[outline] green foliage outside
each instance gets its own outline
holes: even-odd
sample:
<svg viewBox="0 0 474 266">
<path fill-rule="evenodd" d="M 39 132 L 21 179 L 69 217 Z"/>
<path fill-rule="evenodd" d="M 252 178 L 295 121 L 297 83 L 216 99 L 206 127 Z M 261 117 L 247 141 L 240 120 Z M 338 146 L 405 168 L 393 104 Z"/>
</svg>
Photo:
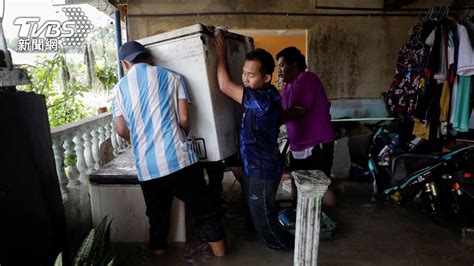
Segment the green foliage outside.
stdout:
<svg viewBox="0 0 474 266">
<path fill-rule="evenodd" d="M 76 163 L 77 156 L 74 153 L 73 155 L 67 156 L 64 157 L 64 166 L 68 167 L 69 166 L 74 166 Z"/>
<path fill-rule="evenodd" d="M 45 96 L 51 128 L 53 128 L 86 118 L 87 113 L 82 102 L 79 97 L 82 97 L 84 93 L 91 89 L 73 79 L 67 80 L 67 76 L 60 72 L 66 72 L 67 65 L 65 64 L 64 54 L 58 53 L 51 59 L 43 58 L 41 63 L 29 69 L 29 75 L 31 83 L 22 88 L 26 91 L 34 92 Z"/>
<path fill-rule="evenodd" d="M 109 94 L 111 90 L 117 82 L 116 56 L 116 52 L 115 41 L 106 41 L 109 40 L 114 40 L 115 38 L 114 28 L 112 26 L 108 27 L 101 27 L 95 30 L 88 39 L 90 44 L 90 50 L 94 52 L 96 64 L 97 64 L 95 69 L 96 75 L 100 83 L 100 88 L 97 89 Z"/>
<path fill-rule="evenodd" d="M 117 82 L 117 78 L 115 74 L 116 70 L 116 68 L 111 66 L 105 66 L 97 69 L 97 76 L 103 87 L 104 91 L 110 91 Z"/>
<path fill-rule="evenodd" d="M 81 48 L 68 49 L 56 54 L 51 59 L 44 56 L 37 58 L 37 64 L 28 69 L 29 76 L 31 83 L 18 89 L 41 94 L 45 96 L 51 128 L 62 126 L 85 118 L 96 114 L 98 107 L 104 107 L 108 105 L 107 100 L 111 90 L 117 81 L 115 64 L 110 62 L 115 62 L 115 53 L 113 29 L 111 27 L 97 28 L 90 37 L 85 45 Z M 87 99 L 101 99 L 101 101 L 93 102 Z M 85 53 L 82 57 L 78 49 L 82 49 Z M 94 54 L 98 55 L 97 60 L 94 58 Z M 81 57 L 89 59 L 83 61 Z"/>
</svg>

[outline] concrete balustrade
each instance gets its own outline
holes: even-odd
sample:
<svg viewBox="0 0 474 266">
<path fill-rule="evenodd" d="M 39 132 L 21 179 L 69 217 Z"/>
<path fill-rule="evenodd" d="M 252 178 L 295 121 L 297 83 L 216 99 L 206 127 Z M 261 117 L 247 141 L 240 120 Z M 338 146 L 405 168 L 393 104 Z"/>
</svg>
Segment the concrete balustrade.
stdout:
<svg viewBox="0 0 474 266">
<path fill-rule="evenodd" d="M 117 135 L 114 126 L 111 112 L 107 112 L 90 118 L 79 121 L 60 127 L 55 128 L 51 130 L 54 155 L 56 163 L 56 169 L 62 190 L 63 198 L 67 197 L 67 193 L 68 189 L 88 182 L 87 177 L 91 172 L 99 169 L 100 165 L 100 146 L 110 137 L 113 150 L 113 155 L 116 156 L 130 147 L 130 143 Z"/>
</svg>

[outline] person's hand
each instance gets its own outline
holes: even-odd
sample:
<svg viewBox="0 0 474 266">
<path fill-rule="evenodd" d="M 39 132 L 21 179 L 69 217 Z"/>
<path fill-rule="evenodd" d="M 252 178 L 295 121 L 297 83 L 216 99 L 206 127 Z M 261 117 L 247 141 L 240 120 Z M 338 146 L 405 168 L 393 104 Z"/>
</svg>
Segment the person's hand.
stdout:
<svg viewBox="0 0 474 266">
<path fill-rule="evenodd" d="M 225 38 L 221 30 L 217 30 L 216 34 L 215 35 L 215 42 L 216 52 L 218 56 L 220 59 L 225 58 L 226 58 L 227 54 L 227 47 Z"/>
</svg>

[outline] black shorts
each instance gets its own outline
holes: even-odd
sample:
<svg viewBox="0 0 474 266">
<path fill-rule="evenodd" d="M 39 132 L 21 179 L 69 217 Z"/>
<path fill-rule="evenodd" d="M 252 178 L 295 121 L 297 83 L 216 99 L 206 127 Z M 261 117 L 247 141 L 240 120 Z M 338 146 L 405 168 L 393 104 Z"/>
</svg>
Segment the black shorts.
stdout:
<svg viewBox="0 0 474 266">
<path fill-rule="evenodd" d="M 304 159 L 295 159 L 290 151 L 290 165 L 289 167 L 291 171 L 300 170 L 320 170 L 324 172 L 328 176 L 326 177 L 331 177 L 331 170 L 333 163 L 334 146 L 334 142 L 328 142 L 330 143 L 316 144 L 312 150 L 312 155 Z"/>
<path fill-rule="evenodd" d="M 149 218 L 150 228 L 150 249 L 157 250 L 166 248 L 170 219 L 170 211 L 173 195 L 183 201 L 197 222 L 197 226 L 201 227 L 208 242 L 216 242 L 224 239 L 224 231 L 215 207 L 211 203 L 208 188 L 203 175 L 203 169 L 200 163 L 197 163 L 180 170 L 169 175 L 148 181 L 140 182 L 146 204 L 146 213 Z"/>
<path fill-rule="evenodd" d="M 237 154 L 232 155 L 229 157 L 225 159 L 225 162 L 226 166 L 231 167 L 238 167 L 242 166 L 242 162 L 240 154 L 240 152 L 235 153 Z"/>
</svg>

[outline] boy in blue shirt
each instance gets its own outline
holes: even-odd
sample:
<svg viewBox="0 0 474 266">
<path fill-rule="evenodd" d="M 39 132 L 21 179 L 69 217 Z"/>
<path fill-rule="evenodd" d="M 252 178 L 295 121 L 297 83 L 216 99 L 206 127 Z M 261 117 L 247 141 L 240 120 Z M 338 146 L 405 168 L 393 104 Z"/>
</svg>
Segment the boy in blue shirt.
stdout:
<svg viewBox="0 0 474 266">
<path fill-rule="evenodd" d="M 243 187 L 245 195 L 256 231 L 269 248 L 277 250 L 290 250 L 293 239 L 291 235 L 280 227 L 277 217 L 277 210 L 275 200 L 275 196 L 282 174 L 283 166 L 277 142 L 279 129 L 281 111 L 280 96 L 277 90 L 271 83 L 272 75 L 275 65 L 272 55 L 261 48 L 247 54 L 242 73 L 243 86 L 232 81 L 228 70 L 227 59 L 227 48 L 225 38 L 220 31 L 216 36 L 215 42 L 218 59 L 217 73 L 220 90 L 237 102 L 243 105 L 244 110 L 240 135 L 240 151 L 242 159 L 243 173 Z"/>
</svg>

